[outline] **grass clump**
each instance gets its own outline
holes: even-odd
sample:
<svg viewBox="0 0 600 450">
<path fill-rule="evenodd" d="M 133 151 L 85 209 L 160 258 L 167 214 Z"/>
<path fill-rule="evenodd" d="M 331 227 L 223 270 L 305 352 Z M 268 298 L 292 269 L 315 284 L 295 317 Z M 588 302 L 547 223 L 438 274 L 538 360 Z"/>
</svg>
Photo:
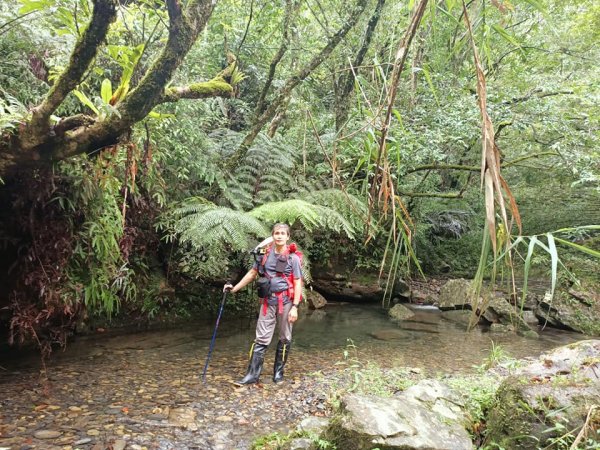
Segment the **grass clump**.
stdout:
<svg viewBox="0 0 600 450">
<path fill-rule="evenodd" d="M 338 450 L 334 443 L 322 438 L 315 433 L 303 431 L 293 431 L 287 434 L 284 434 L 276 432 L 258 438 L 252 443 L 251 450 L 282 450 L 289 447 L 289 444 L 295 439 L 307 439 L 311 441 L 311 448 L 318 450 Z"/>
</svg>

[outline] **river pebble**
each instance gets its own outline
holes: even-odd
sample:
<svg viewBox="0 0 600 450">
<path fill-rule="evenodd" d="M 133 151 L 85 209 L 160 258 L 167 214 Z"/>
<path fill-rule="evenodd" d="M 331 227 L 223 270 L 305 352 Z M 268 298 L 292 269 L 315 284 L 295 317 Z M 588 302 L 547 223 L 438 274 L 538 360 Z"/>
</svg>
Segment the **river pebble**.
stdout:
<svg viewBox="0 0 600 450">
<path fill-rule="evenodd" d="M 62 434 L 60 431 L 46 430 L 39 430 L 34 433 L 34 437 L 38 439 L 54 439 L 58 437 Z"/>
</svg>

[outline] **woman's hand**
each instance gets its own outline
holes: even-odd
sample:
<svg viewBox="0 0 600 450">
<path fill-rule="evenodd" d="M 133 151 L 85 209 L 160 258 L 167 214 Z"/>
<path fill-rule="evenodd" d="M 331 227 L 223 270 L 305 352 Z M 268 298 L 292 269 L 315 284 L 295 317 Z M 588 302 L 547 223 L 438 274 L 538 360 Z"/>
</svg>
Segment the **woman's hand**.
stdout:
<svg viewBox="0 0 600 450">
<path fill-rule="evenodd" d="M 231 283 L 226 283 L 223 288 L 223 292 L 232 292 L 233 286 Z"/>
<path fill-rule="evenodd" d="M 297 306 L 293 305 L 292 306 L 288 315 L 288 322 L 290 323 L 294 323 L 298 318 L 298 311 Z"/>
</svg>

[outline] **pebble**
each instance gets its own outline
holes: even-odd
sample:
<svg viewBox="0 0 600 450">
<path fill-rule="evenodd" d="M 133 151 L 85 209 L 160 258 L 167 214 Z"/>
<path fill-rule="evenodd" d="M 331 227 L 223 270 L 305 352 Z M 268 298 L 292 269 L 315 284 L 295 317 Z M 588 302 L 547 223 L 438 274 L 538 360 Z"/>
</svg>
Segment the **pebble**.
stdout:
<svg viewBox="0 0 600 450">
<path fill-rule="evenodd" d="M 96 436 L 100 435 L 100 431 L 96 429 L 91 429 L 87 430 L 87 435 L 90 436 Z"/>
<path fill-rule="evenodd" d="M 73 445 L 81 445 L 86 444 L 91 442 L 93 440 L 90 438 L 83 438 L 73 443 Z"/>
<path fill-rule="evenodd" d="M 34 433 L 34 437 L 38 439 L 54 439 L 62 435 L 62 432 L 54 430 L 39 430 Z"/>
<path fill-rule="evenodd" d="M 124 450 L 126 446 L 126 441 L 121 439 L 115 440 L 112 446 L 112 450 Z"/>
</svg>

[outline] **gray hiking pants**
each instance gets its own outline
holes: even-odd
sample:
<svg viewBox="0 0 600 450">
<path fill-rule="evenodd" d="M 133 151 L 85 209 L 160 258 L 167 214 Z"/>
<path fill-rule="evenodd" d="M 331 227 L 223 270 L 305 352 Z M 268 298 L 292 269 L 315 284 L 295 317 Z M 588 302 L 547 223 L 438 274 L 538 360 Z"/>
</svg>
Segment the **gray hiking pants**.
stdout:
<svg viewBox="0 0 600 450">
<path fill-rule="evenodd" d="M 277 304 L 268 306 L 266 316 L 263 311 L 263 305 L 261 304 L 256 330 L 256 337 L 255 342 L 258 344 L 269 345 L 272 339 L 275 329 L 276 323 L 279 322 L 279 339 L 283 341 L 291 342 L 292 336 L 292 330 L 293 324 L 288 322 L 288 315 L 293 303 L 289 302 L 283 305 L 283 314 L 277 314 L 278 308 Z"/>
</svg>

